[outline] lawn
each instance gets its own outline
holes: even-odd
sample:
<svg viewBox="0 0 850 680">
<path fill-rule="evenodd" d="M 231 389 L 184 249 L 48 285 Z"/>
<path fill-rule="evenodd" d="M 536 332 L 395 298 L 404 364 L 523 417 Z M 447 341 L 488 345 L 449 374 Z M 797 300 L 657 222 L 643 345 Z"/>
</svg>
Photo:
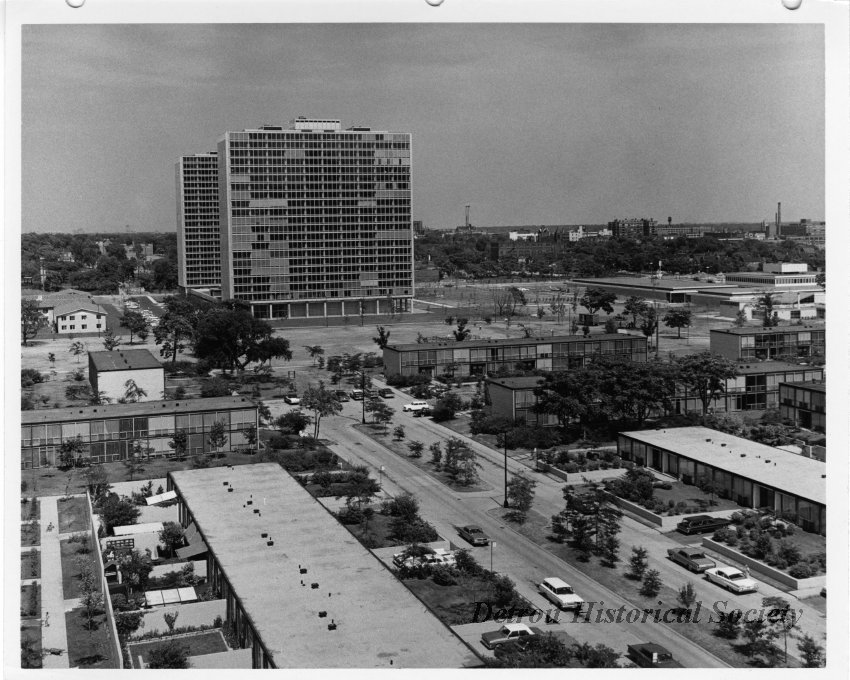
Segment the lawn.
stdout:
<svg viewBox="0 0 850 680">
<path fill-rule="evenodd" d="M 437 617 L 447 625 L 451 626 L 472 623 L 476 607 L 476 603 L 490 600 L 493 590 L 489 582 L 481 577 L 466 577 L 459 577 L 457 585 L 446 586 L 438 585 L 431 579 L 420 579 L 414 578 L 406 579 L 402 582 L 434 612 Z"/>
<path fill-rule="evenodd" d="M 385 435 L 381 435 L 369 425 L 355 425 L 354 427 L 377 443 L 387 448 L 399 456 L 404 458 L 421 470 L 455 491 L 464 492 L 491 491 L 493 487 L 483 482 L 466 486 L 462 486 L 455 483 L 446 472 L 436 470 L 430 460 L 430 452 L 425 449 L 421 458 L 411 458 L 406 443 L 395 441 L 390 434 L 391 430 Z"/>
<path fill-rule="evenodd" d="M 41 654 L 42 648 L 42 634 L 40 622 L 25 622 L 20 626 L 21 640 L 22 649 L 25 643 L 32 645 L 32 651 L 25 662 L 22 654 L 21 664 L 23 668 L 42 668 Z"/>
<path fill-rule="evenodd" d="M 224 638 L 220 630 L 214 630 L 173 638 L 167 636 L 156 640 L 128 644 L 129 654 L 134 668 L 138 667 L 140 655 L 146 663 L 151 651 L 167 643 L 172 639 L 178 640 L 182 644 L 189 648 L 189 656 L 197 656 L 228 651 Z"/>
<path fill-rule="evenodd" d="M 93 627 L 89 631 L 87 618 L 84 607 L 65 612 L 65 620 L 68 648 L 68 659 L 71 667 L 80 667 L 90 669 L 105 669 L 118 668 L 119 665 L 115 657 L 116 650 L 115 643 L 111 639 L 111 632 L 105 613 L 97 614 L 93 620 Z"/>
<path fill-rule="evenodd" d="M 40 553 L 36 550 L 32 550 L 30 551 L 21 553 L 21 579 L 26 580 L 40 578 Z"/>
<path fill-rule="evenodd" d="M 511 524 L 513 529 L 554 554 L 568 564 L 624 598 L 622 603 L 637 609 L 674 609 L 680 606 L 677 601 L 678 587 L 685 584 L 686 578 L 681 583 L 662 585 L 657 597 L 648 598 L 640 595 L 641 582 L 629 579 L 625 575 L 628 565 L 628 547 L 620 549 L 620 561 L 615 569 L 601 566 L 598 558 L 593 557 L 587 562 L 581 562 L 568 544 L 560 544 L 549 540 L 548 520 L 538 513 L 530 511 L 525 525 Z M 752 665 L 749 658 L 737 647 L 744 642 L 742 636 L 737 643 L 714 636 L 714 623 L 710 622 L 711 608 L 703 606 L 699 621 L 663 623 L 688 639 L 720 658 L 733 667 L 744 668 Z M 501 517 L 502 510 L 498 508 L 490 511 L 492 515 Z M 789 656 L 789 665 L 798 667 L 799 663 Z"/>
<path fill-rule="evenodd" d="M 40 525 L 38 521 L 33 521 L 21 525 L 21 546 L 36 546 L 40 545 Z"/>
<path fill-rule="evenodd" d="M 366 524 L 344 524 L 345 528 L 349 530 L 356 539 L 367 548 L 379 548 L 404 545 L 404 543 L 389 537 L 389 525 L 393 518 L 388 515 L 384 515 L 376 512 L 368 522 L 368 531 Z"/>
<path fill-rule="evenodd" d="M 90 520 L 88 512 L 88 505 L 86 497 L 76 496 L 68 498 L 62 498 L 58 501 L 59 533 L 83 531 L 89 528 L 90 524 Z"/>
<path fill-rule="evenodd" d="M 92 560 L 94 559 L 91 552 L 92 547 L 90 537 L 86 535 L 85 542 L 77 542 L 70 539 L 63 539 L 60 543 L 60 550 L 64 599 L 68 599 L 80 597 L 79 584 L 79 579 L 80 571 L 76 562 L 77 556 L 85 556 Z M 88 548 L 87 551 L 80 552 L 84 548 Z"/>
<path fill-rule="evenodd" d="M 29 499 L 23 498 L 21 505 L 21 521 L 25 521 L 38 520 L 40 515 L 40 502 L 36 498 Z"/>
<path fill-rule="evenodd" d="M 690 508 L 701 511 L 715 511 L 731 509 L 740 509 L 740 506 L 731 500 L 722 498 L 716 495 L 711 499 L 709 495 L 701 491 L 698 487 L 680 482 L 672 482 L 672 488 L 668 490 L 658 488 L 654 489 L 654 499 L 668 507 L 670 499 L 675 505 L 681 502 L 687 503 Z M 708 504 L 712 499 L 714 504 Z"/>
<path fill-rule="evenodd" d="M 21 601 L 20 605 L 21 619 L 41 618 L 40 585 L 34 583 L 29 585 L 20 585 L 20 591 Z"/>
</svg>

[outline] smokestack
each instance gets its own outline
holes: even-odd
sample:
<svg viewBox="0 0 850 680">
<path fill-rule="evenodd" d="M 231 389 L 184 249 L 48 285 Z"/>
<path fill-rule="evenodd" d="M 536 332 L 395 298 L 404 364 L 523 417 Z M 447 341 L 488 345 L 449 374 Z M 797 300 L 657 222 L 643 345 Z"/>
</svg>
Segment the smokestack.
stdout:
<svg viewBox="0 0 850 680">
<path fill-rule="evenodd" d="M 776 234 L 777 238 L 781 236 L 781 202 L 778 202 L 777 206 L 776 227 Z"/>
</svg>

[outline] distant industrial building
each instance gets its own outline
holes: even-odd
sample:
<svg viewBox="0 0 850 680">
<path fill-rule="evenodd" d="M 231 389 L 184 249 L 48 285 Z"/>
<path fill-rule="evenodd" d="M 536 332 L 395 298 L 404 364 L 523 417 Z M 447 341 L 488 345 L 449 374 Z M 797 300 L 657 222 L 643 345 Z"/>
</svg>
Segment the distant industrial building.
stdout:
<svg viewBox="0 0 850 680">
<path fill-rule="evenodd" d="M 629 219 L 618 219 L 608 222 L 608 228 L 611 229 L 614 237 L 638 239 L 656 235 L 657 221 L 653 219 L 637 218 L 631 218 Z"/>
<path fill-rule="evenodd" d="M 417 343 L 389 345 L 383 351 L 384 370 L 387 375 L 399 374 L 408 375 L 424 374 L 435 376 L 448 373 L 456 376 L 487 375 L 503 370 L 527 370 L 558 371 L 581 367 L 597 356 L 618 356 L 631 361 L 647 361 L 647 341 L 646 337 L 617 334 L 599 334 L 588 336 L 563 336 L 475 340 L 459 342 L 449 341 L 442 343 Z"/>
<path fill-rule="evenodd" d="M 162 399 L 165 389 L 164 367 L 148 349 L 121 349 L 113 351 L 88 352 L 89 368 L 89 381 L 95 395 L 102 395 L 114 401 L 125 398 L 128 387 L 127 382 L 132 380 L 136 387 L 145 394 L 138 393 L 137 401 L 150 401 Z"/>
<path fill-rule="evenodd" d="M 275 463 L 170 472 L 167 487 L 177 493 L 180 522 L 186 530 L 196 530 L 209 549 L 207 560 L 208 582 L 214 593 L 226 601 L 226 618 L 234 627 L 238 646 L 251 650 L 252 668 L 458 668 L 482 665 L 466 644 L 438 619 L 291 476 Z"/>
<path fill-rule="evenodd" d="M 779 385 L 779 405 L 781 416 L 800 427 L 822 433 L 826 433 L 826 385 L 822 377 L 808 382 L 784 382 Z"/>
<path fill-rule="evenodd" d="M 764 263 L 762 272 L 734 272 L 725 274 L 726 281 L 732 283 L 739 283 L 754 286 L 760 285 L 774 287 L 799 287 L 804 286 L 815 287 L 817 274 L 813 272 L 808 272 L 807 264 L 785 263 Z"/>
<path fill-rule="evenodd" d="M 257 405 L 243 397 L 217 397 L 196 399 L 159 401 L 23 411 L 21 433 L 21 468 L 26 469 L 35 467 L 56 466 L 59 462 L 59 448 L 64 441 L 80 437 L 84 450 L 78 455 L 84 464 L 124 461 L 136 451 L 147 457 L 168 457 L 178 455 L 169 444 L 178 430 L 187 433 L 186 456 L 204 455 L 214 452 L 208 440 L 210 429 L 216 421 L 224 425 L 225 437 L 222 453 L 247 446 L 246 429 L 259 427 Z"/>
<path fill-rule="evenodd" d="M 794 325 L 767 328 L 745 327 L 710 330 L 710 350 L 734 361 L 745 361 L 769 359 L 823 357 L 825 353 L 825 327 L 821 325 Z"/>
<path fill-rule="evenodd" d="M 683 427 L 625 432 L 618 434 L 618 454 L 625 460 L 649 467 L 682 480 L 686 484 L 698 484 L 702 480 L 711 480 L 719 489 L 719 496 L 732 500 L 743 507 L 769 510 L 801 526 L 806 531 L 824 534 L 826 530 L 826 465 L 820 461 L 704 427 Z"/>
</svg>

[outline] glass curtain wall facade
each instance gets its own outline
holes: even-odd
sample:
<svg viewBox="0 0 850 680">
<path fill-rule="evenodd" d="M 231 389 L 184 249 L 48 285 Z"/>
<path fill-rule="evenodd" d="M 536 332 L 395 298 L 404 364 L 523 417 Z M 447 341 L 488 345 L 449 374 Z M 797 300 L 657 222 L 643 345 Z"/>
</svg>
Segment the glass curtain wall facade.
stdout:
<svg viewBox="0 0 850 680">
<path fill-rule="evenodd" d="M 202 154 L 181 157 L 176 165 L 178 245 L 178 284 L 182 289 L 209 288 L 217 292 L 221 285 L 221 257 L 218 184 L 218 155 L 216 151 Z"/>
<path fill-rule="evenodd" d="M 413 292 L 413 273 L 411 207 L 411 142 L 410 133 L 377 132 L 367 128 L 340 129 L 340 121 L 297 118 L 288 130 L 277 126 L 225 133 L 218 146 L 219 190 L 222 248 L 222 298 L 247 301 L 258 318 L 294 318 L 399 313 L 409 310 Z"/>
</svg>

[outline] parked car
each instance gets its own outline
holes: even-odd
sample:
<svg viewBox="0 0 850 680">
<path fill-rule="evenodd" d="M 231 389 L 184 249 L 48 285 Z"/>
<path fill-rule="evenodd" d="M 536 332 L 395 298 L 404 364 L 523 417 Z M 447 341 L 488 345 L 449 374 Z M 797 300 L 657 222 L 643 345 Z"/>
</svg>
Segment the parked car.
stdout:
<svg viewBox="0 0 850 680">
<path fill-rule="evenodd" d="M 537 586 L 540 593 L 550 601 L 563 610 L 573 609 L 577 610 L 581 609 L 584 603 L 583 599 L 575 593 L 572 587 L 560 578 L 551 577 L 545 579 Z"/>
<path fill-rule="evenodd" d="M 705 573 L 708 580 L 721 586 L 735 593 L 757 592 L 758 588 L 758 583 L 754 580 L 750 578 L 737 568 L 729 567 L 721 567 L 717 568 L 707 569 Z"/>
<path fill-rule="evenodd" d="M 352 400 L 363 400 L 364 398 L 364 393 L 362 390 L 358 389 L 354 389 L 349 393 Z"/>
<path fill-rule="evenodd" d="M 285 403 L 292 405 L 296 405 L 300 404 L 300 400 L 296 393 L 290 393 L 286 395 L 285 394 L 284 399 Z"/>
<path fill-rule="evenodd" d="M 542 631 L 538 628 L 534 628 L 520 623 L 508 623 L 498 630 L 489 632 L 482 634 L 481 639 L 482 643 L 486 648 L 491 649 L 508 642 L 523 642 L 531 640 L 536 636 L 542 635 Z"/>
<path fill-rule="evenodd" d="M 652 487 L 657 489 L 668 490 L 672 489 L 672 484 L 670 481 L 657 479 L 652 482 Z"/>
<path fill-rule="evenodd" d="M 334 392 L 335 396 L 339 402 L 347 402 L 351 400 L 347 392 L 340 390 Z"/>
<path fill-rule="evenodd" d="M 682 664 L 675 660 L 670 652 L 660 645 L 653 643 L 642 643 L 640 644 L 628 645 L 626 656 L 638 666 L 646 668 L 683 668 Z"/>
<path fill-rule="evenodd" d="M 420 400 L 416 400 L 402 406 L 402 410 L 405 412 L 414 412 L 430 408 L 428 402 Z"/>
<path fill-rule="evenodd" d="M 393 398 L 395 393 L 389 388 L 382 388 L 377 391 L 379 396 L 385 399 Z"/>
<path fill-rule="evenodd" d="M 459 535 L 465 540 L 474 546 L 485 546 L 489 544 L 489 537 L 485 534 L 481 528 L 475 525 L 467 525 L 459 528 L 458 531 Z"/>
<path fill-rule="evenodd" d="M 416 411 L 412 412 L 413 417 L 417 417 L 430 416 L 432 413 L 430 406 Z"/>
<path fill-rule="evenodd" d="M 708 533 L 724 527 L 730 524 L 730 520 L 723 518 L 706 515 L 696 515 L 687 517 L 677 524 L 677 530 L 682 533 L 688 535 L 699 533 Z"/>
<path fill-rule="evenodd" d="M 702 550 L 695 548 L 680 548 L 678 549 L 672 548 L 667 550 L 668 555 L 671 560 L 678 563 L 692 571 L 698 573 L 703 572 L 707 569 L 717 567 L 716 563 L 705 555 Z"/>
<path fill-rule="evenodd" d="M 455 552 L 441 548 L 437 548 L 432 552 L 424 554 L 418 557 L 409 556 L 407 552 L 398 553 L 393 555 L 393 562 L 395 566 L 399 567 L 403 566 L 410 567 L 417 565 L 441 565 L 454 566 L 456 563 Z"/>
</svg>

